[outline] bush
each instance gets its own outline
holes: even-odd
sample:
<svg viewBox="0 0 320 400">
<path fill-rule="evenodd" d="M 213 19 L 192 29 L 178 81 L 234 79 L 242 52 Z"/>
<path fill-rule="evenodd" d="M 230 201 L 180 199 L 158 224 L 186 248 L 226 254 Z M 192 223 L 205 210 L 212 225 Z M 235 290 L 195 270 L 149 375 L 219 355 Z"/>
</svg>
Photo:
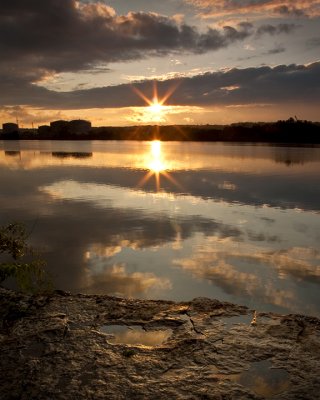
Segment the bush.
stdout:
<svg viewBox="0 0 320 400">
<path fill-rule="evenodd" d="M 44 269 L 45 263 L 41 258 L 36 250 L 31 247 L 27 242 L 28 236 L 24 225 L 19 223 L 12 223 L 4 226 L 0 226 L 0 253 L 1 257 L 0 268 L 0 285 L 8 278 L 13 278 L 15 281 L 19 289 L 23 291 L 34 292 L 38 291 L 42 289 L 48 288 L 48 281 L 45 276 Z"/>
</svg>

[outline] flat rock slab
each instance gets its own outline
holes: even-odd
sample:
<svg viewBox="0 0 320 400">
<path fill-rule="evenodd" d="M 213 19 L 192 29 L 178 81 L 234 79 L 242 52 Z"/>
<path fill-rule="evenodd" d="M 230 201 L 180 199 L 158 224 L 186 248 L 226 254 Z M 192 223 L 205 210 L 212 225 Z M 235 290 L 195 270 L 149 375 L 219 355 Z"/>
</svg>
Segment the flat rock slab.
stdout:
<svg viewBox="0 0 320 400">
<path fill-rule="evenodd" d="M 256 313 L 242 306 L 201 298 L 188 302 L 178 302 L 124 299 L 100 295 L 74 295 L 60 291 L 44 295 L 31 296 L 0 289 L 1 330 L 0 334 L 1 352 L 0 391 L 2 400 L 13 399 L 29 400 L 36 399 L 190 399 L 320 399 L 320 321 L 316 318 L 299 315 L 280 315 L 272 313 Z"/>
</svg>

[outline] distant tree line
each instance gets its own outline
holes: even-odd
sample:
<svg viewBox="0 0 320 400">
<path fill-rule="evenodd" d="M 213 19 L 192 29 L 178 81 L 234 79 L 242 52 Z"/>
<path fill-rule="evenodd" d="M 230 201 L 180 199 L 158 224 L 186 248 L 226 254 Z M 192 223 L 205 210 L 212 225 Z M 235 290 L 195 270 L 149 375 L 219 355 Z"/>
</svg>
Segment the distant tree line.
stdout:
<svg viewBox="0 0 320 400">
<path fill-rule="evenodd" d="M 280 120 L 276 122 L 266 123 L 262 122 L 254 123 L 249 122 L 243 123 L 237 123 L 229 125 L 182 125 L 150 126 L 108 127 L 93 127 L 88 132 L 80 134 L 76 132 L 51 130 L 51 129 L 41 130 L 19 130 L 13 134 L 1 135 L 1 139 L 27 139 L 76 140 L 154 140 L 156 139 L 164 141 L 211 141 L 234 142 L 257 142 L 280 143 L 301 143 L 320 144 L 320 123 L 303 120 L 292 117 L 286 120 Z"/>
</svg>

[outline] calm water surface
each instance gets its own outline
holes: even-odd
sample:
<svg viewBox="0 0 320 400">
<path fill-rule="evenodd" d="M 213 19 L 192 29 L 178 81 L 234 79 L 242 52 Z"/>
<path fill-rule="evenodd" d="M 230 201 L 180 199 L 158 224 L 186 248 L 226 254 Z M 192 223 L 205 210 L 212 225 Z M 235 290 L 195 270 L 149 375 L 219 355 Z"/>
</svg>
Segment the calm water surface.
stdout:
<svg viewBox="0 0 320 400">
<path fill-rule="evenodd" d="M 41 249 L 56 287 L 74 292 L 115 294 L 129 297 L 186 300 L 202 296 L 239 303 L 257 309 L 320 315 L 320 148 L 307 148 L 205 143 L 154 143 L 150 142 L 50 141 L 0 141 L 0 224 L 18 220 L 24 222 L 32 233 L 30 239 L 33 245 Z"/>
</svg>

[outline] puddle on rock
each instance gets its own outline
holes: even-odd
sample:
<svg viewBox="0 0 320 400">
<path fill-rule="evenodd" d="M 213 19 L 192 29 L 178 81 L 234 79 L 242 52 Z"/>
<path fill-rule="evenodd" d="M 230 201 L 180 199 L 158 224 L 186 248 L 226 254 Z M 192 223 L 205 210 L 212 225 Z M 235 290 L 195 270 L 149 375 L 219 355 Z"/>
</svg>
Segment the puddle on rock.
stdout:
<svg viewBox="0 0 320 400">
<path fill-rule="evenodd" d="M 241 373 L 237 379 L 236 378 L 237 382 L 253 391 L 257 394 L 265 397 L 266 398 L 279 394 L 285 391 L 289 388 L 290 384 L 290 374 L 283 369 L 276 368 L 272 368 L 272 363 L 267 360 L 263 360 L 265 361 L 253 362 L 249 370 Z"/>
<path fill-rule="evenodd" d="M 223 322 L 226 326 L 225 327 L 226 329 L 230 329 L 233 326 L 237 324 L 241 324 L 250 325 L 253 318 L 253 316 L 252 314 L 248 314 L 246 315 L 239 315 L 231 317 L 225 317 L 223 318 Z"/>
<path fill-rule="evenodd" d="M 170 337 L 172 333 L 172 329 L 145 331 L 139 326 L 113 325 L 104 325 L 99 329 L 104 333 L 112 336 L 112 338 L 108 339 L 108 342 L 112 344 L 142 345 L 147 346 L 157 346 L 162 344 Z"/>
</svg>

